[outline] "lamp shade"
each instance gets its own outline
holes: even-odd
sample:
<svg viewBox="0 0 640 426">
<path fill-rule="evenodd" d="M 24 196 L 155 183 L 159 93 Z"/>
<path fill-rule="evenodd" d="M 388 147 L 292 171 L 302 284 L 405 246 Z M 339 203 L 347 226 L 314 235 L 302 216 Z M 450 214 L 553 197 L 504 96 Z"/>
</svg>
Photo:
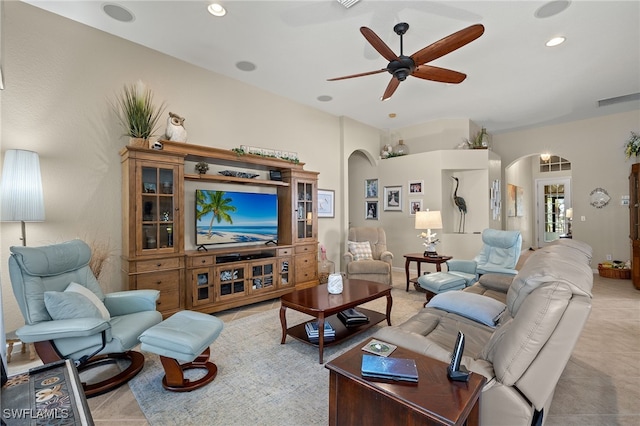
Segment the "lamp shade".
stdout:
<svg viewBox="0 0 640 426">
<path fill-rule="evenodd" d="M 416 212 L 415 219 L 415 229 L 442 229 L 442 219 L 440 211 L 430 211 L 420 211 Z"/>
<path fill-rule="evenodd" d="M 566 218 L 571 219 L 573 218 L 573 208 L 568 208 L 566 211 L 565 216 L 566 214 Z"/>
<path fill-rule="evenodd" d="M 40 222 L 45 220 L 42 184 L 38 153 L 24 150 L 7 150 L 5 154 L 2 173 L 1 194 L 1 204 L 0 217 L 2 221 Z"/>
</svg>

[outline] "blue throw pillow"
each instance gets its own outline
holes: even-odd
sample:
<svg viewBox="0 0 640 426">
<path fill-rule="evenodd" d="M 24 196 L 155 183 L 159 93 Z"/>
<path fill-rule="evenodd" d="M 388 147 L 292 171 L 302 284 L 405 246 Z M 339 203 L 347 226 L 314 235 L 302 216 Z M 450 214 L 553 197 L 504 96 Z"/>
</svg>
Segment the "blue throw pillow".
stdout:
<svg viewBox="0 0 640 426">
<path fill-rule="evenodd" d="M 431 299 L 426 307 L 431 307 L 454 313 L 481 323 L 493 328 L 495 328 L 506 309 L 506 305 L 499 301 L 489 297 L 477 294 L 460 291 L 452 291 L 438 294 Z"/>
<path fill-rule="evenodd" d="M 81 318 L 103 318 L 99 309 L 88 298 L 81 294 L 76 292 L 66 292 L 46 291 L 44 294 L 44 304 L 52 319 L 57 320 Z"/>
</svg>

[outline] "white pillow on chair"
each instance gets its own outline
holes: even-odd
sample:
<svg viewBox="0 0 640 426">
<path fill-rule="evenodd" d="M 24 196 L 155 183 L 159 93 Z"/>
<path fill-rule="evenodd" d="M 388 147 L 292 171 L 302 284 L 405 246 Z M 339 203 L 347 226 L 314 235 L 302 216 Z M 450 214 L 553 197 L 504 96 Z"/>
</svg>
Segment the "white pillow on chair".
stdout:
<svg viewBox="0 0 640 426">
<path fill-rule="evenodd" d="M 358 242 L 348 241 L 348 247 L 349 251 L 353 256 L 355 261 L 362 260 L 371 260 L 373 259 L 371 247 L 370 243 L 368 241 L 362 242 Z"/>
</svg>

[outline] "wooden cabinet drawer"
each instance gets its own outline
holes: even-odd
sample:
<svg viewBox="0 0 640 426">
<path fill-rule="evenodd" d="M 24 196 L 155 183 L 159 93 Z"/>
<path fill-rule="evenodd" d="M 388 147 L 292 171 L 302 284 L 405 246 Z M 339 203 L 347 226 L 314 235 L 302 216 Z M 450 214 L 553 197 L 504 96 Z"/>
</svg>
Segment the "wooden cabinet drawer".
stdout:
<svg viewBox="0 0 640 426">
<path fill-rule="evenodd" d="M 169 271 L 145 274 L 141 274 L 137 276 L 137 289 L 153 289 L 161 291 L 167 291 L 176 290 L 179 288 L 180 280 L 180 270 L 175 270 L 173 271 Z"/>
<path fill-rule="evenodd" d="M 157 303 L 159 311 L 164 311 L 172 309 L 178 309 L 180 306 L 180 270 L 162 272 L 136 275 L 136 285 L 137 289 L 151 289 L 160 291 L 160 296 Z"/>
<path fill-rule="evenodd" d="M 208 255 L 206 256 L 192 256 L 188 257 L 188 267 L 203 267 L 210 266 L 214 265 L 214 256 L 212 255 Z"/>
<path fill-rule="evenodd" d="M 292 254 L 292 247 L 289 247 L 285 248 L 278 248 L 277 251 L 277 255 L 278 257 L 287 256 Z"/>
<path fill-rule="evenodd" d="M 136 272 L 150 272 L 181 267 L 181 257 L 174 257 L 172 258 L 165 258 L 157 259 L 153 260 L 141 261 L 136 262 Z"/>
<path fill-rule="evenodd" d="M 303 282 L 316 279 L 317 277 L 317 263 L 315 257 L 315 253 L 311 253 L 313 254 L 301 255 L 296 256 L 295 261 L 295 270 L 294 270 L 296 283 L 299 282 Z"/>
<path fill-rule="evenodd" d="M 296 255 L 308 253 L 317 253 L 317 244 L 306 244 L 302 245 L 299 245 L 295 246 L 295 251 Z"/>
</svg>

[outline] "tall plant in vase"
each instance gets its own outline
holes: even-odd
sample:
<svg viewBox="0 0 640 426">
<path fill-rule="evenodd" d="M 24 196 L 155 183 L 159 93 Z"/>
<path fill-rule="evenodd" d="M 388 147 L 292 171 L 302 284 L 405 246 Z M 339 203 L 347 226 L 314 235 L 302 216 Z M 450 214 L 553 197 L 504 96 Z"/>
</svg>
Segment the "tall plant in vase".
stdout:
<svg viewBox="0 0 640 426">
<path fill-rule="evenodd" d="M 120 123 L 125 131 L 125 135 L 130 136 L 130 145 L 148 147 L 148 140 L 154 133 L 157 129 L 159 120 L 166 107 L 165 101 L 158 106 L 154 105 L 153 93 L 141 80 L 136 83 L 124 86 L 121 93 L 112 104 L 114 110 Z"/>
</svg>

